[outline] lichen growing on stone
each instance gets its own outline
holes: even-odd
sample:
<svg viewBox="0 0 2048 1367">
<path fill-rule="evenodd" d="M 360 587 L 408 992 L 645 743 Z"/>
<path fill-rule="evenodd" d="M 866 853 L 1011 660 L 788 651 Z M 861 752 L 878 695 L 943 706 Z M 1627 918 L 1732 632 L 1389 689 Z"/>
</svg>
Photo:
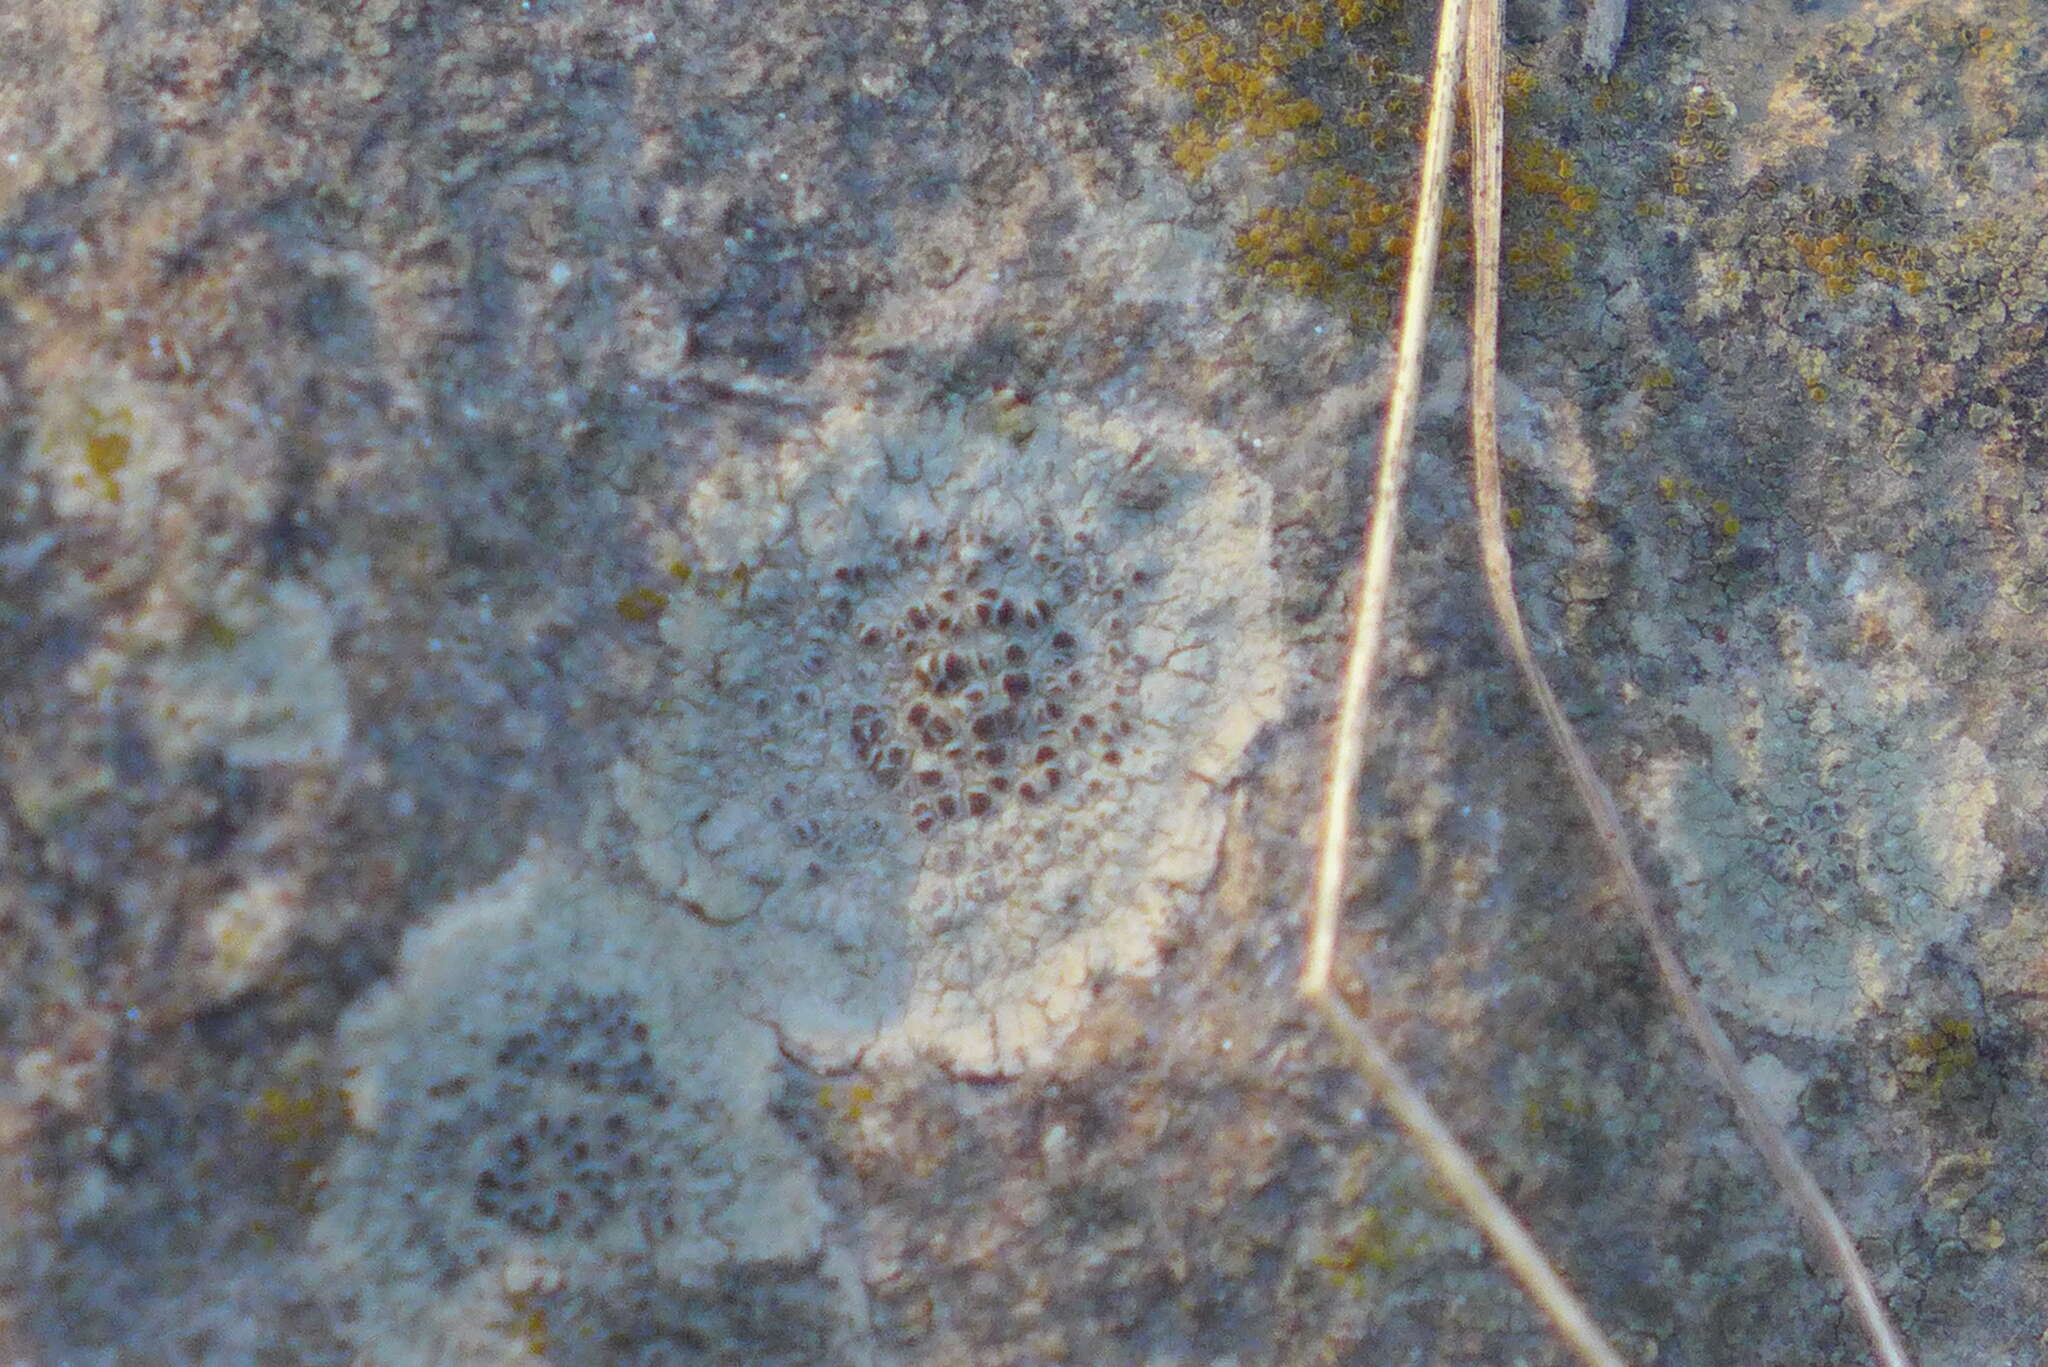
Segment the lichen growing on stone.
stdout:
<svg viewBox="0 0 2048 1367">
<path fill-rule="evenodd" d="M 1893 1042 L 1892 1054 L 1902 1090 L 1917 1097 L 1939 1103 L 1947 1094 L 1966 1092 L 1985 1062 L 1976 1026 L 1966 1018 L 1946 1015 L 1927 1022 L 1925 1028 L 1903 1034 Z"/>
<path fill-rule="evenodd" d="M 1927 946 L 1951 936 L 1998 882 L 2005 860 L 1986 837 L 1986 821 L 1996 802 L 1996 777 L 1983 747 L 1965 733 L 1954 701 L 1905 647 L 1937 633 L 1921 595 L 1894 567 L 1865 554 L 1839 585 L 1846 618 L 1863 645 L 1860 657 L 1832 655 L 1803 614 L 1788 611 L 1779 625 L 1777 649 L 1786 671 L 1776 683 L 1760 674 L 1692 689 L 1686 714 L 1705 736 L 1710 754 L 1700 763 L 1659 762 L 1654 779 L 1658 846 L 1673 867 L 1680 893 L 1679 924 L 1691 943 L 1694 962 L 1720 998 L 1739 1003 L 1772 1029 L 1836 1039 L 1888 1005 Z"/>
<path fill-rule="evenodd" d="M 634 1342 L 723 1340 L 716 1314 L 749 1318 L 733 1279 L 751 1276 L 765 1295 L 805 1300 L 828 1321 L 857 1326 L 859 1288 L 824 1244 L 825 1213 L 812 1164 L 767 1114 L 774 1036 L 748 1015 L 715 930 L 535 853 L 493 885 L 451 904 L 406 939 L 403 969 L 390 985 L 351 1014 L 339 1036 L 353 1129 L 326 1173 L 326 1207 L 309 1237 L 308 1283 L 341 1311 L 365 1363 L 522 1361 L 543 1341 L 553 1362 L 599 1362 L 626 1325 Z M 802 1330 L 813 1362 L 841 1361 L 832 1330 Z M 749 1321 L 746 1331 L 770 1358 L 779 1330 Z M 661 1304 L 689 1312 L 682 1324 L 641 1323 Z"/>
<path fill-rule="evenodd" d="M 351 1013 L 337 1038 L 354 1125 L 327 1170 L 306 1271 L 368 1361 L 602 1361 L 607 1344 L 745 1340 L 761 1361 L 854 1361 L 865 1322 L 858 1281 L 832 1243 L 817 1172 L 769 1104 L 776 1065 L 788 1052 L 834 1063 L 918 1051 L 985 1075 L 1041 1058 L 1077 1019 L 1093 975 L 1148 969 L 1161 918 L 1210 877 L 1222 828 L 1222 793 L 1260 723 L 1276 714 L 1284 673 L 1272 623 L 1268 494 L 1221 439 L 1176 417 L 1109 419 L 1069 402 L 994 395 L 920 414 L 835 409 L 773 450 L 740 455 L 706 473 L 660 560 L 676 568 L 658 618 L 664 680 L 586 828 L 586 851 L 537 851 L 492 886 L 454 901 L 409 936 L 393 982 Z M 849 1123 L 874 1091 L 849 1084 Z"/>
<path fill-rule="evenodd" d="M 1271 619 L 1268 494 L 1217 436 L 1173 418 L 1108 418 L 1066 402 L 1019 403 L 1001 395 L 920 415 L 837 409 L 774 455 L 716 468 L 694 492 L 678 555 L 699 568 L 660 621 L 671 673 L 641 747 L 614 769 L 614 792 L 630 833 L 620 854 L 653 890 L 742 942 L 786 1035 L 819 1057 L 849 1057 L 862 1048 L 930 1048 L 964 1069 L 1007 1070 L 1039 1052 L 1076 1017 L 1090 975 L 1145 967 L 1160 918 L 1210 875 L 1224 811 L 1218 796 L 1260 723 L 1276 715 L 1283 673 Z"/>
<path fill-rule="evenodd" d="M 217 588 L 213 607 L 181 648 L 152 657 L 141 671 L 148 687 L 146 709 L 162 753 L 182 759 L 203 748 L 218 747 L 232 763 L 248 765 L 319 762 L 337 760 L 349 739 L 351 723 L 346 683 L 332 653 L 335 625 L 323 594 L 299 581 L 266 581 L 253 573 L 231 572 Z"/>
<path fill-rule="evenodd" d="M 2036 208 L 2044 178 L 2023 91 L 2041 79 L 2041 19 L 2027 7 L 2000 4 L 1966 20 L 1933 11 L 1904 11 L 1882 23 L 1848 17 L 1817 32 L 1774 90 L 1764 116 L 1737 121 L 1731 169 L 1700 169 L 1693 188 L 1716 207 L 1700 219 L 1699 286 L 1690 313 L 1699 322 L 1727 321 L 1729 336 L 1707 335 L 1703 350 L 1716 367 L 1730 370 L 1760 352 L 1865 451 L 1920 444 L 1930 423 L 1981 433 L 1989 455 L 2018 458 L 2032 440 L 2048 270 Z M 1917 154 L 1931 118 L 1942 128 L 1940 156 Z"/>
</svg>

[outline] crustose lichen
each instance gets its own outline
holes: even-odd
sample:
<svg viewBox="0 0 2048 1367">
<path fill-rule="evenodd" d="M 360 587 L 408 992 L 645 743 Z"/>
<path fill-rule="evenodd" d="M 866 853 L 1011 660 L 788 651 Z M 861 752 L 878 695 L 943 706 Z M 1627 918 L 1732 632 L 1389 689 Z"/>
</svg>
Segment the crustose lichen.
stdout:
<svg viewBox="0 0 2048 1367">
<path fill-rule="evenodd" d="M 1160 916 L 1212 867 L 1222 810 L 1215 797 L 1259 723 L 1275 714 L 1282 671 L 1270 627 L 1266 495 L 1215 436 L 1177 422 L 1106 419 L 1072 405 L 991 395 L 925 416 L 838 410 L 771 459 L 716 469 L 695 492 L 675 553 L 697 569 L 659 619 L 671 680 L 643 748 L 614 768 L 614 794 L 632 832 L 625 854 L 650 889 L 758 944 L 764 978 L 792 964 L 783 1028 L 809 1050 L 838 1058 L 875 1043 L 919 1043 L 974 1071 L 1013 1068 L 1071 1021 L 1090 973 L 1141 966 Z"/>
</svg>

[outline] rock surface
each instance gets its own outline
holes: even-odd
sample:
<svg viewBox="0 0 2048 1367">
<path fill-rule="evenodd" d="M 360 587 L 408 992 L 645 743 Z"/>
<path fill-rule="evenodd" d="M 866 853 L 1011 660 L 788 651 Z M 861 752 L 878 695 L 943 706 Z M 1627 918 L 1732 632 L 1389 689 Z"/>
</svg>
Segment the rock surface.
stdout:
<svg viewBox="0 0 2048 1367">
<path fill-rule="evenodd" d="M 1300 908 L 1371 471 L 1429 14 L 1363 0 L 974 5 L 16 0 L 0 14 L 0 1361 L 30 1363 L 1438 1363 L 1566 1360 L 1291 998 Z M 1636 8 L 1612 82 L 1579 75 L 1573 13 L 1510 6 L 1509 277 L 1502 400 L 1520 587 L 1539 648 L 1622 802 L 1695 967 L 1929 1365 L 2036 1361 L 2048 1312 L 2036 1155 L 2047 1141 L 2048 673 L 2048 35 L 2030 7 L 1765 3 Z M 1462 480 L 1460 261 L 1448 263 L 1343 952 L 1379 1020 L 1632 1358 L 1664 1364 L 1862 1362 L 1862 1349 L 1670 1017 L 1485 614 Z"/>
</svg>

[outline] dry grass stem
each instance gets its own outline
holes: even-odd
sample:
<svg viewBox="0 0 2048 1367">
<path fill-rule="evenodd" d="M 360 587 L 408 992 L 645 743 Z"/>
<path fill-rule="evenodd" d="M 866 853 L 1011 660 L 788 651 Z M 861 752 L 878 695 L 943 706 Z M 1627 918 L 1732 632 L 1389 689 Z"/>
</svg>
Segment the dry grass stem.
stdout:
<svg viewBox="0 0 2048 1367">
<path fill-rule="evenodd" d="M 1412 236 L 1393 383 L 1383 429 L 1380 459 L 1326 795 L 1323 828 L 1301 989 L 1309 997 L 1328 993 L 1356 787 L 1362 759 L 1373 676 L 1391 584 L 1393 549 L 1421 385 L 1421 370 L 1434 282 L 1462 49 L 1465 0 L 1441 0 L 1440 22 L 1414 232 Z"/>
<path fill-rule="evenodd" d="M 1589 1367 L 1625 1367 L 1625 1361 L 1610 1345 L 1584 1305 L 1555 1270 L 1530 1232 L 1506 1205 L 1474 1161 L 1364 1019 L 1351 1011 L 1337 995 L 1327 992 L 1314 999 L 1383 1105 L 1387 1107 L 1438 1179 L 1490 1241 L 1500 1257 L 1563 1338 Z"/>
<path fill-rule="evenodd" d="M 1392 580 L 1392 551 L 1415 416 L 1437 257 L 1462 46 L 1465 40 L 1465 0 L 1442 0 L 1416 225 L 1407 276 L 1394 382 L 1384 428 L 1379 471 L 1325 804 L 1324 825 L 1301 991 L 1321 1010 L 1363 1074 L 1444 1186 L 1450 1191 L 1563 1337 L 1590 1367 L 1623 1367 L 1623 1360 L 1606 1341 L 1589 1314 L 1415 1084 L 1409 1080 L 1367 1022 L 1333 990 L 1330 979 L 1352 809 L 1366 731 L 1373 669 Z"/>
<path fill-rule="evenodd" d="M 1513 591 L 1498 460 L 1496 383 L 1502 138 L 1500 0 L 1455 0 L 1443 0 L 1419 200 L 1396 361 L 1330 774 L 1301 989 L 1327 1018 L 1382 1101 L 1571 1347 L 1589 1364 L 1618 1367 L 1622 1361 L 1532 1239 L 1367 1023 L 1331 989 L 1336 927 L 1377 653 L 1392 582 L 1392 553 L 1414 424 L 1441 220 L 1461 44 L 1473 139 L 1474 286 L 1471 425 L 1476 513 L 1485 581 L 1501 631 L 1618 877 L 1682 1023 L 1704 1051 L 1746 1134 L 1848 1288 L 1859 1319 L 1884 1367 L 1910 1367 L 1910 1360 L 1845 1226 L 1827 1197 L 1741 1076 L 1741 1061 L 1713 1018 L 1657 915 L 1654 901 L 1629 849 L 1616 803 L 1568 721 L 1529 643 Z M 1585 49 L 1590 64 L 1610 64 L 1625 10 L 1621 2 L 1594 0 Z"/>
<path fill-rule="evenodd" d="M 1531 648 L 1514 593 L 1503 506 L 1497 442 L 1496 390 L 1502 125 L 1499 85 L 1500 44 L 1497 0 L 1474 0 L 1466 71 L 1473 133 L 1474 294 L 1470 415 L 1476 511 L 1483 571 L 1494 614 L 1547 730 L 1621 882 L 1623 896 L 1651 950 L 1661 978 L 1684 1026 L 1705 1054 L 1743 1129 L 1847 1288 L 1861 1324 L 1885 1367 L 1909 1367 L 1910 1359 L 1850 1235 L 1827 1196 L 1742 1076 L 1740 1059 L 1712 1015 L 1659 918 L 1651 892 L 1632 856 L 1615 802 L 1569 722 Z"/>
</svg>

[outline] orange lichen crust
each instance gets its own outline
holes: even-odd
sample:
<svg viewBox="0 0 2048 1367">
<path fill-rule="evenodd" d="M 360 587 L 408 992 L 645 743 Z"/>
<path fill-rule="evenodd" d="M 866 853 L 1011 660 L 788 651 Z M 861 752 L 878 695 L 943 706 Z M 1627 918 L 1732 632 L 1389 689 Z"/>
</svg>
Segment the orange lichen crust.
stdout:
<svg viewBox="0 0 2048 1367">
<path fill-rule="evenodd" d="M 1246 275 L 1294 290 L 1340 310 L 1361 327 L 1386 321 L 1405 272 L 1425 103 L 1425 82 L 1407 67 L 1407 17 L 1389 0 L 1219 0 L 1210 4 L 1169 9 L 1161 19 L 1165 44 L 1152 52 L 1166 84 L 1189 98 L 1189 116 L 1168 132 L 1168 157 L 1192 182 L 1208 181 L 1226 152 L 1253 152 L 1274 193 L 1235 229 L 1238 266 Z M 1544 298 L 1570 293 L 1579 244 L 1588 237 L 1604 197 L 1582 174 L 1580 159 L 1538 126 L 1565 111 L 1546 99 L 1534 71 L 1515 66 L 1504 77 L 1511 128 L 1504 168 L 1508 193 L 1505 264 L 1510 289 Z M 1446 290 L 1460 291 L 1469 249 L 1455 195 L 1445 220 Z M 1608 85 L 1594 113 L 1621 115 Z"/>
<path fill-rule="evenodd" d="M 1715 496 L 1690 479 L 1676 476 L 1664 476 L 1657 481 L 1658 496 L 1672 508 L 1665 520 L 1667 526 L 1680 531 L 1690 526 L 1705 526 L 1723 541 L 1731 541 L 1741 533 L 1742 525 L 1728 498 Z"/>
<path fill-rule="evenodd" d="M 1554 142 L 1533 132 L 1511 137 L 1504 148 L 1503 177 L 1509 203 L 1514 206 L 1502 259 L 1509 288 L 1533 294 L 1574 291 L 1573 274 L 1579 244 L 1590 235 L 1592 218 L 1602 202 L 1597 188 L 1580 178 L 1578 159 Z"/>
<path fill-rule="evenodd" d="M 2048 71 L 2041 43 L 2048 26 L 2027 8 L 2001 3 L 1968 24 L 1918 13 L 1879 27 L 1848 23 L 1831 30 L 1792 67 L 1831 144 L 1829 156 L 1855 172 L 1815 184 L 1789 152 L 1736 188 L 1724 174 L 1689 188 L 1721 201 L 1715 211 L 1696 219 L 1701 241 L 1716 253 L 1715 273 L 1701 300 L 1701 314 L 1740 318 L 1740 338 L 1710 343 L 1719 350 L 1755 343 L 1790 364 L 1780 369 L 1833 424 L 1846 424 L 1866 450 L 1922 441 L 1931 411 L 1978 434 L 1989 451 L 2020 459 L 2038 446 L 2043 302 L 2048 302 L 2048 258 L 2042 255 L 2037 173 L 2028 168 L 2025 89 Z M 1913 111 L 1925 98 L 1953 111 L 1955 129 L 1939 163 L 1922 164 L 1907 154 Z"/>
<path fill-rule="evenodd" d="M 660 592 L 643 586 L 634 589 L 621 596 L 615 603 L 615 609 L 622 620 L 632 624 L 644 624 L 657 620 L 668 605 L 668 596 Z"/>
<path fill-rule="evenodd" d="M 1212 20 L 1189 9 L 1168 10 L 1162 22 L 1168 45 L 1159 55 L 1167 84 L 1189 95 L 1193 115 L 1170 132 L 1169 154 L 1180 171 L 1199 182 L 1224 152 L 1241 145 L 1257 147 L 1266 174 L 1299 184 L 1298 200 L 1258 208 L 1235 234 L 1241 270 L 1346 309 L 1362 319 L 1382 319 L 1405 268 L 1415 157 L 1423 113 L 1422 86 L 1391 61 L 1390 6 L 1308 0 L 1304 3 L 1225 4 Z"/>
<path fill-rule="evenodd" d="M 1893 1052 L 1901 1087 L 1911 1094 L 1939 1099 L 1946 1091 L 1957 1089 L 1983 1064 L 1975 1025 L 1966 1018 L 1950 1016 L 1931 1020 L 1924 1029 L 1896 1039 Z"/>
<path fill-rule="evenodd" d="M 1667 191 L 1677 199 L 1689 199 L 1702 191 L 1705 180 L 1727 162 L 1729 152 L 1725 126 L 1733 110 L 1727 100 L 1703 83 L 1696 82 L 1689 86 L 1679 108 L 1677 128 L 1668 164 Z"/>
<path fill-rule="evenodd" d="M 1795 216 L 1796 227 L 1760 250 L 1769 266 L 1798 269 L 1817 277 L 1827 299 L 1843 299 L 1865 283 L 1880 283 L 1917 296 L 1928 286 L 1930 258 L 1926 248 L 1899 239 L 1889 230 L 1863 216 L 1856 205 L 1843 198 L 1822 195 L 1807 187 Z"/>
</svg>

